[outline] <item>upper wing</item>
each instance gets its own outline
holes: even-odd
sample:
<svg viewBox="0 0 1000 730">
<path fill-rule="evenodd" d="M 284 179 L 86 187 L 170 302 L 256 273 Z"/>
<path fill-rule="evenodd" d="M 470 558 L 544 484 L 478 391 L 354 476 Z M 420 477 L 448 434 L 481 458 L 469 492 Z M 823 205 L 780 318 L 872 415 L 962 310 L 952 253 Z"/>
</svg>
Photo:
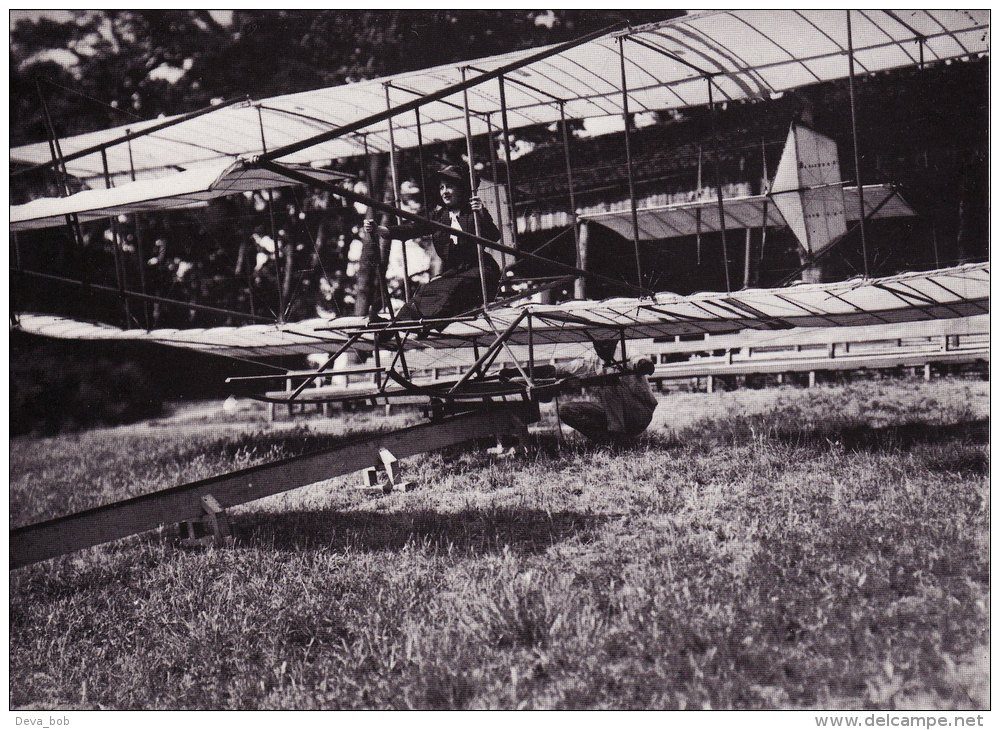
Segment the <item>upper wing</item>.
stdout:
<svg viewBox="0 0 1000 730">
<path fill-rule="evenodd" d="M 226 106 L 199 117 L 107 149 L 108 168 L 114 181 L 128 180 L 133 165 L 138 178 L 170 175 L 177 169 L 212 162 L 231 162 L 241 155 L 259 153 L 264 148 L 274 151 L 291 144 L 310 143 L 280 159 L 287 163 L 306 163 L 350 156 L 390 149 L 388 126 L 385 117 L 387 88 L 393 107 L 451 88 L 462 80 L 463 65 L 472 77 L 511 65 L 526 64 L 506 75 L 504 87 L 510 128 L 554 122 L 561 118 L 560 99 L 568 119 L 622 115 L 619 39 L 623 39 L 625 74 L 631 112 L 683 108 L 708 104 L 710 77 L 717 102 L 765 96 L 848 76 L 847 16 L 843 10 L 732 10 L 703 12 L 596 38 L 547 58 L 527 63 L 540 49 L 531 49 L 356 83 Z M 851 10 L 854 58 L 858 72 L 864 74 L 948 59 L 972 57 L 989 51 L 989 10 Z M 465 127 L 460 95 L 423 104 L 420 115 L 424 140 L 442 141 L 464 137 Z M 493 79 L 468 89 L 472 134 L 488 133 L 488 116 L 500 112 L 499 80 Z M 66 156 L 164 121 L 156 120 L 60 140 Z M 104 169 L 99 152 L 67 162 L 68 173 L 85 180 L 103 181 Z M 396 147 L 417 147 L 415 115 L 405 113 L 393 120 Z M 11 163 L 40 164 L 50 161 L 49 145 L 41 143 L 11 149 Z M 346 134 L 315 143 L 319 130 L 338 130 L 362 124 L 367 142 Z"/>
</svg>

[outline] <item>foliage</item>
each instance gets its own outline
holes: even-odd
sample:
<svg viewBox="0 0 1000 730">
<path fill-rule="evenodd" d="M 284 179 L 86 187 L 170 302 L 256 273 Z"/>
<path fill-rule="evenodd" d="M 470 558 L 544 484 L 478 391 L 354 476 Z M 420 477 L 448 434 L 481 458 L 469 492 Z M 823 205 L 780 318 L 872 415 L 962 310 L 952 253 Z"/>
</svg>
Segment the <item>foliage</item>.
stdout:
<svg viewBox="0 0 1000 730">
<path fill-rule="evenodd" d="M 530 453 L 494 462 L 484 452 L 468 449 L 418 457 L 404 464 L 421 489 L 378 499 L 365 497 L 347 476 L 248 505 L 234 516 L 239 543 L 232 549 L 186 552 L 146 538 L 124 541 L 20 570 L 10 576 L 12 707 L 323 709 L 346 708 L 664 708 L 981 709 L 988 706 L 989 526 L 987 383 L 945 379 L 666 396 L 649 433 L 631 449 L 594 448 L 572 438 L 560 448 L 551 436 L 541 436 Z M 16 523 L 212 474 L 331 443 L 344 429 L 377 426 L 376 420 L 312 422 L 308 432 L 221 425 L 191 433 L 168 423 L 53 439 L 14 439 L 11 462 L 12 518 Z"/>
<path fill-rule="evenodd" d="M 36 347 L 20 353 L 11 359 L 10 386 L 10 425 L 12 435 L 23 434 L 35 429 L 51 434 L 67 429 L 128 423 L 158 415 L 162 407 L 160 396 L 145 372 L 133 362 L 107 358 L 78 358 L 60 356 L 43 347 Z"/>
<path fill-rule="evenodd" d="M 61 136 L 125 123 L 134 117 L 146 118 L 196 109 L 207 105 L 211 99 L 247 95 L 258 98 L 333 85 L 568 40 L 626 19 L 621 11 L 569 10 L 401 10 L 233 11 L 227 25 L 205 10 L 145 10 L 73 11 L 74 21 L 65 24 L 48 18 L 15 20 L 11 34 L 12 144 L 44 140 L 47 136 L 33 80 L 59 83 L 42 87 Z M 662 11 L 631 11 L 627 17 L 633 24 L 665 19 L 680 13 Z M 54 49 L 70 54 L 75 64 L 68 69 L 49 59 Z M 172 83 L 163 77 L 162 66 L 183 74 Z"/>
<path fill-rule="evenodd" d="M 200 10 L 73 11 L 71 23 L 46 18 L 16 20 L 11 31 L 11 139 L 14 144 L 46 140 L 49 134 L 42 98 L 58 137 L 206 107 L 213 100 L 247 95 L 258 98 L 339 84 L 429 66 L 568 40 L 623 20 L 621 12 L 572 10 L 511 12 L 498 10 L 234 11 L 227 15 Z M 291 321 L 320 311 L 337 313 L 354 308 L 364 315 L 374 299 L 374 251 L 359 253 L 361 272 L 348 265 L 347 252 L 362 245 L 355 237 L 360 216 L 353 207 L 331 202 L 328 195 L 306 192 L 272 206 L 261 196 L 213 205 L 214 216 L 173 214 L 148 217 L 144 257 L 139 233 L 125 232 L 132 289 L 143 274 L 157 295 L 274 317 L 280 304 Z M 90 226 L 73 275 L 89 270 L 110 286 L 108 233 L 103 226 Z M 155 325 L 233 323 L 233 319 L 216 320 L 157 307 L 152 315 Z M 366 182 L 377 197 L 384 185 L 385 163 L 375 158 Z M 634 11 L 628 19 L 636 23 L 670 18 L 679 11 Z M 68 313 L 93 315 L 92 304 L 70 303 Z M 431 161 L 448 155 L 447 145 L 428 151 Z M 29 290 L 22 293 L 27 305 L 52 307 L 35 301 Z M 525 132 L 535 139 L 552 135 L 545 129 Z M 402 280 L 390 281 L 393 296 L 402 292 Z M 405 173 L 414 163 L 400 160 Z"/>
</svg>

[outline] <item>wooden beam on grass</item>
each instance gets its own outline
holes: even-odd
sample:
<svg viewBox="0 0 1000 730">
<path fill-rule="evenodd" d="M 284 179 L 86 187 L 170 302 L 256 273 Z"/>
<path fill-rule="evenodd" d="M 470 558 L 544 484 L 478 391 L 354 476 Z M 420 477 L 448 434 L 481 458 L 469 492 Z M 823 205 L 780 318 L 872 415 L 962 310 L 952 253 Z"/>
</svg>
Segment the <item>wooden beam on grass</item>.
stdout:
<svg viewBox="0 0 1000 730">
<path fill-rule="evenodd" d="M 15 529 L 10 531 L 10 568 L 14 569 L 79 550 L 184 521 L 198 519 L 204 515 L 203 498 L 211 495 L 224 509 L 367 468 L 379 462 L 380 449 L 387 449 L 398 459 L 459 444 L 469 440 L 518 431 L 527 423 L 537 420 L 537 412 L 528 405 L 511 404 L 459 416 L 439 422 L 423 424 L 398 431 L 362 437 L 325 450 L 260 465 L 178 486 Z"/>
</svg>

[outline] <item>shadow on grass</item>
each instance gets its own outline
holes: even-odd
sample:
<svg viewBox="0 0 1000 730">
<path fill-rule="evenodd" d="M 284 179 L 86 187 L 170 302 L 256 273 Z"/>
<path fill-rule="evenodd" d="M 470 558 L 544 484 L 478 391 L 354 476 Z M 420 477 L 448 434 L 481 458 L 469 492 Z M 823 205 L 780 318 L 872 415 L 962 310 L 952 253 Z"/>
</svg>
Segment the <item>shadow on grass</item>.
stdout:
<svg viewBox="0 0 1000 730">
<path fill-rule="evenodd" d="M 237 520 L 233 528 L 238 541 L 242 546 L 292 551 L 310 549 L 357 550 L 369 552 L 397 551 L 410 544 L 435 550 L 455 550 L 475 554 L 501 553 L 506 546 L 521 553 L 539 553 L 561 541 L 574 536 L 591 534 L 604 518 L 576 513 L 517 509 L 485 509 L 448 513 L 427 510 L 400 513 L 362 512 L 340 512 L 333 510 L 301 511 L 248 515 Z"/>
<path fill-rule="evenodd" d="M 218 440 L 214 447 L 221 454 L 230 460 L 240 454 L 260 454 L 279 453 L 285 455 L 299 455 L 338 447 L 386 433 L 395 429 L 360 428 L 356 430 L 346 429 L 344 433 L 335 434 L 314 432 L 306 426 L 299 426 L 285 432 L 257 432 L 242 435 L 236 439 L 226 438 Z"/>
<path fill-rule="evenodd" d="M 531 439 L 531 446 L 535 453 L 554 458 L 570 455 L 582 455 L 601 451 L 617 455 L 627 455 L 659 450 L 665 450 L 680 447 L 682 443 L 674 434 L 649 431 L 633 438 L 599 443 L 591 441 L 566 428 L 563 438 L 559 439 L 554 432 L 534 434 Z"/>
<path fill-rule="evenodd" d="M 907 451 L 918 445 L 951 443 L 955 442 L 980 445 L 989 443 L 989 421 L 985 419 L 947 424 L 905 423 L 876 428 L 868 425 L 857 425 L 796 431 L 778 429 L 773 435 L 776 440 L 799 446 L 829 446 L 837 443 L 849 451 Z"/>
</svg>

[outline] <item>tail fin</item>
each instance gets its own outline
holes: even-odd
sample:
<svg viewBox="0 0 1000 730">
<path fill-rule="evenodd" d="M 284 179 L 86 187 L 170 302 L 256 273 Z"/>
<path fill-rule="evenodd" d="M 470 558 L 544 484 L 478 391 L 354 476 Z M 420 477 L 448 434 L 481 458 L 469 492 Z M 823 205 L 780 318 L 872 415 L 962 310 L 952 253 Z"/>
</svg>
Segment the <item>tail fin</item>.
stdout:
<svg viewBox="0 0 1000 730">
<path fill-rule="evenodd" d="M 814 257 L 846 233 L 844 194 L 836 143 L 831 139 L 800 125 L 792 124 L 771 189 L 771 195 L 777 207 L 805 250 Z"/>
</svg>

